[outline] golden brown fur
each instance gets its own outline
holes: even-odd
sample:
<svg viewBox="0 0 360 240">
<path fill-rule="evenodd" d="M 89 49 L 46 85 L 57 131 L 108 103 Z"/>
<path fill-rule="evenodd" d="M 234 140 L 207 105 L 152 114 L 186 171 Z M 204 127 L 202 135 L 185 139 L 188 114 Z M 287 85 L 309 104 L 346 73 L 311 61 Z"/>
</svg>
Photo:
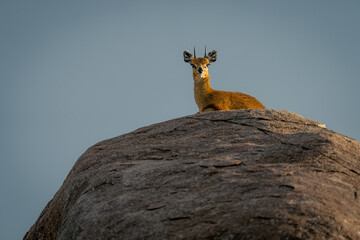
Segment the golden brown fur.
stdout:
<svg viewBox="0 0 360 240">
<path fill-rule="evenodd" d="M 264 105 L 255 98 L 249 95 L 243 93 L 237 92 L 218 91 L 212 89 L 209 82 L 209 78 L 208 67 L 210 63 L 209 58 L 193 58 L 190 63 L 193 67 L 194 88 L 194 92 L 195 100 L 198 106 L 200 112 L 220 110 L 250 109 L 265 109 Z M 203 72 L 199 73 L 199 68 L 201 68 Z"/>
</svg>

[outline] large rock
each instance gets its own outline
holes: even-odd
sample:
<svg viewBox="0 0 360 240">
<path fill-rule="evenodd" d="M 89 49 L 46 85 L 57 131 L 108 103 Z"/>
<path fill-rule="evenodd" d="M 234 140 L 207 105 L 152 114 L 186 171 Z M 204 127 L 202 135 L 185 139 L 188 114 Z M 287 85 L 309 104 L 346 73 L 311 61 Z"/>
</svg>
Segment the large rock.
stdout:
<svg viewBox="0 0 360 240">
<path fill-rule="evenodd" d="M 327 129 L 321 124 L 287 111 L 265 110 L 239 110 L 197 114 L 145 127 L 124 135 L 100 142 L 87 150 L 76 163 L 60 189 L 48 204 L 24 239 L 250 239 L 360 239 L 360 142 Z"/>
</svg>

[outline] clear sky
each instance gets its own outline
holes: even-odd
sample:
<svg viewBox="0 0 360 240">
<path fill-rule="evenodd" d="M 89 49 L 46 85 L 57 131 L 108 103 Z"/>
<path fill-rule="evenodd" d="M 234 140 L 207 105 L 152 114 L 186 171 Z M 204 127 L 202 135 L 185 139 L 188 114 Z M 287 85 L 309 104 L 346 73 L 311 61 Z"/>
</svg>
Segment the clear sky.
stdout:
<svg viewBox="0 0 360 240">
<path fill-rule="evenodd" d="M 0 0 L 0 149 L 1 153 L 0 170 L 0 239 L 21 239 L 62 184 L 77 158 L 89 147 L 99 141 L 126 133 L 146 125 L 192 114 L 198 110 L 193 97 L 193 84 L 191 67 L 183 61 L 182 52 L 197 46 L 199 57 L 205 48 L 218 50 L 218 60 L 210 66 L 210 81 L 213 88 L 219 90 L 241 91 L 255 96 L 268 108 L 288 110 L 324 123 L 331 129 L 356 139 L 360 140 L 360 78 L 360 0 L 321 0 L 175 1 L 66 0 L 62 1 L 34 0 L 30 1 Z"/>
</svg>

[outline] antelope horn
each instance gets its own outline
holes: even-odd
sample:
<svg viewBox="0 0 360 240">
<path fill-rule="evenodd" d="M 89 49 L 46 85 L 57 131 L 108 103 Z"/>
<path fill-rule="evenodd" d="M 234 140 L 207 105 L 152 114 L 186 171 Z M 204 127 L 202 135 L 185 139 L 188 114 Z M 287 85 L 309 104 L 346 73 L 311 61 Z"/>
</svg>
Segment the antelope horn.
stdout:
<svg viewBox="0 0 360 240">
<path fill-rule="evenodd" d="M 195 45 L 194 48 L 194 58 L 196 58 L 196 54 Z"/>
<path fill-rule="evenodd" d="M 206 46 L 205 47 L 205 51 L 204 58 L 208 57 L 207 56 L 207 53 Z"/>
</svg>

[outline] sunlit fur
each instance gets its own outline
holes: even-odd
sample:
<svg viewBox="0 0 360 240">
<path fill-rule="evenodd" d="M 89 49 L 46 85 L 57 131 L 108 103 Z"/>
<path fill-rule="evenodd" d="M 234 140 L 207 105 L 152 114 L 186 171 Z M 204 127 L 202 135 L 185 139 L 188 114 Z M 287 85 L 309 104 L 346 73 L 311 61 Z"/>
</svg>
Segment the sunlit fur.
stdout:
<svg viewBox="0 0 360 240">
<path fill-rule="evenodd" d="M 237 92 L 233 92 L 221 91 L 213 90 L 210 85 L 209 80 L 208 64 L 210 64 L 209 59 L 205 58 L 193 58 L 190 63 L 192 65 L 196 67 L 193 68 L 194 92 L 195 100 L 199 109 L 199 112 L 222 110 L 249 109 L 265 109 L 264 105 L 255 98 L 249 95 L 243 93 Z M 203 70 L 203 74 L 199 74 L 198 70 L 200 66 Z"/>
</svg>

